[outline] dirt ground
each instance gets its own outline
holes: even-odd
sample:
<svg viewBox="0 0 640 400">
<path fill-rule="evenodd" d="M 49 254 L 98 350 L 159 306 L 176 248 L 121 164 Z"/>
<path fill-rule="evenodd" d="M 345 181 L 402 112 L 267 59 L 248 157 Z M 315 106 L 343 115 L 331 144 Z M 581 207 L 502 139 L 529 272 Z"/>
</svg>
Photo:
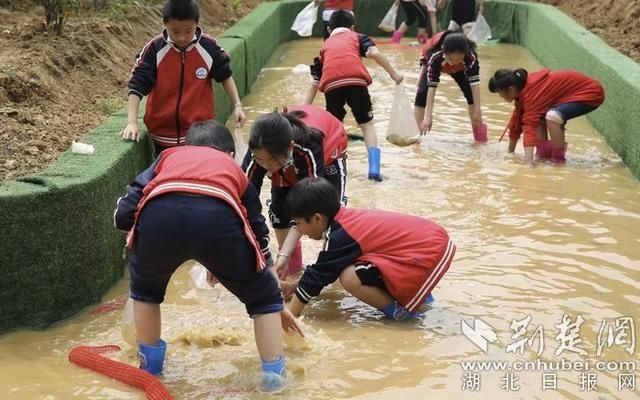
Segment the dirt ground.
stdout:
<svg viewBox="0 0 640 400">
<path fill-rule="evenodd" d="M 13 11 L 0 7 L 0 144 L 0 180 L 8 180 L 39 172 L 50 164 L 76 140 L 98 125 L 111 113 L 124 106 L 126 99 L 126 81 L 135 56 L 148 39 L 160 32 L 162 26 L 159 8 L 130 8 L 124 17 L 114 19 L 105 13 L 90 13 L 86 11 L 70 17 L 62 37 L 54 35 L 45 30 L 43 7 L 28 6 L 29 2 L 20 2 L 23 10 Z M 640 63 L 640 0 L 616 0 L 589 2 L 582 0 L 540 0 L 557 6 L 623 53 Z M 258 4 L 260 0 L 201 0 L 201 21 L 205 32 L 214 35 L 219 34 Z"/>
<path fill-rule="evenodd" d="M 601 37 L 608 44 L 634 60 L 640 63 L 640 0 L 617 0 L 597 1 L 575 0 L 539 0 L 539 2 L 554 5 L 594 33 Z"/>
<path fill-rule="evenodd" d="M 22 1 L 21 10 L 11 11 L 0 6 L 0 180 L 8 180 L 39 172 L 50 164 L 75 141 L 97 126 L 110 114 L 118 110 L 126 104 L 126 82 L 137 53 L 147 41 L 162 31 L 161 7 L 135 7 L 128 9 L 126 15 L 115 19 L 106 12 L 98 13 L 86 11 L 70 16 L 62 37 L 46 32 L 43 7 L 30 6 Z M 201 22 L 204 32 L 214 36 L 222 32 L 257 5 L 260 0 L 200 0 Z"/>
</svg>

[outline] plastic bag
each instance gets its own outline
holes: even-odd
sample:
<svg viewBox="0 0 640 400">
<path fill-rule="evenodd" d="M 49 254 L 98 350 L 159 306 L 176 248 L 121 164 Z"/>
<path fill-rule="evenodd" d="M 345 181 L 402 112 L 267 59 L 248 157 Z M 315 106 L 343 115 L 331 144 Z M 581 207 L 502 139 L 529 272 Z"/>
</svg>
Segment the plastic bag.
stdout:
<svg viewBox="0 0 640 400">
<path fill-rule="evenodd" d="M 234 158 L 238 164 L 242 165 L 243 160 L 248 149 L 248 147 L 245 143 L 243 137 L 241 128 L 237 127 L 235 131 L 234 138 L 235 152 L 235 156 Z"/>
<path fill-rule="evenodd" d="M 400 146 L 407 146 L 420 142 L 420 133 L 418 125 L 413 114 L 411 103 L 407 96 L 403 85 L 397 85 L 394 90 L 394 96 L 393 103 L 391 108 L 389 125 L 387 130 L 386 139 L 393 144 Z"/>
<path fill-rule="evenodd" d="M 490 27 L 486 21 L 482 14 L 478 14 L 477 18 L 470 32 L 468 33 L 467 37 L 474 42 L 479 45 L 489 39 L 492 35 Z"/>
<path fill-rule="evenodd" d="M 134 314 L 133 304 L 133 300 L 129 298 L 126 303 L 123 311 L 121 323 L 121 332 L 123 340 L 133 348 L 137 348 L 136 337 L 136 332 Z"/>
<path fill-rule="evenodd" d="M 390 8 L 378 26 L 379 29 L 386 32 L 391 32 L 395 31 L 395 24 L 397 16 L 398 10 L 398 6 L 395 2 Z"/>
<path fill-rule="evenodd" d="M 207 281 L 207 269 L 202 265 L 197 263 L 190 269 L 189 273 L 191 277 L 193 285 L 196 289 L 207 290 L 212 288 Z"/>
<path fill-rule="evenodd" d="M 302 37 L 307 37 L 311 36 L 312 32 L 312 28 L 316 21 L 319 7 L 312 1 L 297 15 L 291 27 L 291 30 L 295 31 Z"/>
</svg>

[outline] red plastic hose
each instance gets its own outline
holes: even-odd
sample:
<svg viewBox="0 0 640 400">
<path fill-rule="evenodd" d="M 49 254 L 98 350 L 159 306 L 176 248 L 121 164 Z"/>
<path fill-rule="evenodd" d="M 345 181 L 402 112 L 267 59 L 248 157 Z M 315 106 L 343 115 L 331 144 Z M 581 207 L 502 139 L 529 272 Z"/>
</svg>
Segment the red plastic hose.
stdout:
<svg viewBox="0 0 640 400">
<path fill-rule="evenodd" d="M 172 400 L 173 398 L 161 381 L 148 372 L 130 365 L 110 359 L 100 354 L 114 352 L 122 350 L 119 346 L 113 345 L 91 347 L 89 346 L 79 346 L 71 350 L 68 357 L 69 361 L 80 366 L 90 369 L 129 385 L 137 387 L 144 390 L 149 400 Z"/>
</svg>

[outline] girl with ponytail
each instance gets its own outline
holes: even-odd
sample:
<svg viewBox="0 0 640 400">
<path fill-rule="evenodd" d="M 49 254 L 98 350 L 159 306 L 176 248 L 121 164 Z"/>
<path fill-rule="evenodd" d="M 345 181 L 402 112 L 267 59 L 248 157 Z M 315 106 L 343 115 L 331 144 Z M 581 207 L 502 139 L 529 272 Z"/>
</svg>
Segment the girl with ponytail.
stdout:
<svg viewBox="0 0 640 400">
<path fill-rule="evenodd" d="M 598 81 L 579 72 L 570 70 L 556 71 L 545 69 L 531 73 L 521 68 L 516 69 L 498 69 L 488 83 L 490 92 L 497 93 L 507 102 L 515 102 L 515 108 L 507 127 L 509 134 L 509 152 L 514 152 L 518 140 L 523 133 L 524 163 L 529 165 L 533 164 L 535 146 L 537 158 L 549 160 L 553 163 L 564 163 L 567 145 L 565 141 L 565 126 L 568 120 L 588 113 L 600 106 L 604 100 L 604 89 Z"/>
<path fill-rule="evenodd" d="M 446 31 L 433 37 L 435 45 L 424 47 L 420 63 L 421 67 L 414 107 L 414 114 L 422 135 L 424 135 L 431 130 L 432 124 L 436 90 L 440 80 L 441 73 L 447 73 L 455 80 L 466 99 L 475 141 L 484 143 L 488 140 L 486 126 L 483 122 L 482 117 L 480 97 L 480 87 L 479 62 L 475 47 L 475 43 L 466 38 L 462 32 Z"/>
<path fill-rule="evenodd" d="M 324 177 L 332 183 L 338 193 L 343 204 L 346 204 L 345 188 L 346 184 L 346 151 L 348 138 L 342 122 L 323 109 L 312 105 L 290 106 L 282 112 L 273 112 L 258 117 L 252 125 L 248 145 L 249 149 L 244 159 L 242 168 L 256 189 L 260 191 L 265 175 L 271 179 L 271 199 L 269 203 L 269 216 L 277 238 L 279 249 L 275 262 L 278 274 L 282 279 L 301 270 L 302 264 L 302 256 L 299 240 L 301 236 L 284 210 L 284 201 L 289 191 L 294 184 L 307 177 Z"/>
</svg>

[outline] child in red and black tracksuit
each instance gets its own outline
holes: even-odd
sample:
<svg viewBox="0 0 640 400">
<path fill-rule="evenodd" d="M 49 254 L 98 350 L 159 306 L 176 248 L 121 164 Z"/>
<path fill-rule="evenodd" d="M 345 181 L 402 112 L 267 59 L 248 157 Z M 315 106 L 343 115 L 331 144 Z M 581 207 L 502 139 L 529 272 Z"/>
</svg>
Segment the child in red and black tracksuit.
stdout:
<svg viewBox="0 0 640 400">
<path fill-rule="evenodd" d="M 288 306 L 294 316 L 299 316 L 305 305 L 325 287 L 338 279 L 347 291 L 362 301 L 381 310 L 387 316 L 394 319 L 403 319 L 413 316 L 429 297 L 433 289 L 447 271 L 457 249 L 444 229 L 432 221 L 419 217 L 378 210 L 344 208 L 339 204 L 337 191 L 323 178 L 307 178 L 293 187 L 286 200 L 286 207 L 301 232 L 313 239 L 325 241 L 316 263 L 308 266 L 300 279 L 293 298 Z"/>
<path fill-rule="evenodd" d="M 346 182 L 346 152 L 348 139 L 342 123 L 325 110 L 312 105 L 290 106 L 283 114 L 275 112 L 261 116 L 252 124 L 249 142 L 249 150 L 243 162 L 243 168 L 252 183 L 259 191 L 265 176 L 269 176 L 271 183 L 271 200 L 269 206 L 269 214 L 276 236 L 280 250 L 276 259 L 276 267 L 281 277 L 298 272 L 302 265 L 301 248 L 299 242 L 301 235 L 294 229 L 290 229 L 291 218 L 284 211 L 284 200 L 292 186 L 303 178 L 322 176 L 328 179 L 340 193 L 341 201 L 346 204 L 345 186 Z"/>
<path fill-rule="evenodd" d="M 392 79 L 398 84 L 402 81 L 403 76 L 395 71 L 384 56 L 367 36 L 353 31 L 355 21 L 353 15 L 343 9 L 333 12 L 330 21 L 331 36 L 325 41 L 321 50 L 320 57 L 316 57 L 310 71 L 314 81 L 309 91 L 305 103 L 311 104 L 318 90 L 325 93 L 326 109 L 342 122 L 346 114 L 345 103 L 349 105 L 357 123 L 362 130 L 368 152 L 369 166 L 368 178 L 381 181 L 380 166 L 380 150 L 377 146 L 377 139 L 373 121 L 372 106 L 368 88 L 372 81 L 371 77 L 361 58 L 366 57 L 372 59 L 388 72 Z"/>
<path fill-rule="evenodd" d="M 509 102 L 515 101 L 515 108 L 507 128 L 509 132 L 509 152 L 514 152 L 518 140 L 524 132 L 524 163 L 529 165 L 533 163 L 535 145 L 536 156 L 541 159 L 549 159 L 554 163 L 564 163 L 566 150 L 565 133 L 565 126 L 568 120 L 588 113 L 596 109 L 604 102 L 605 94 L 602 85 L 596 80 L 578 72 L 569 70 L 555 71 L 544 69 L 530 74 L 524 69 L 499 69 L 489 81 L 489 90 L 493 93 L 497 93 L 505 100 Z"/>
<path fill-rule="evenodd" d="M 140 53 L 132 70 L 128 85 L 129 92 L 128 103 L 128 123 L 122 134 L 124 139 L 138 140 L 137 114 L 141 99 L 148 95 L 145 111 L 144 122 L 153 141 L 156 155 L 166 148 L 183 145 L 188 128 L 192 122 L 215 118 L 214 95 L 211 79 L 221 83 L 231 102 L 234 106 L 234 118 L 238 124 L 243 124 L 245 117 L 230 67 L 230 60 L 228 55 L 218 44 L 214 38 L 204 35 L 197 25 L 199 18 L 198 6 L 194 0 L 168 0 L 163 9 L 163 20 L 165 27 L 164 32 L 147 43 Z"/>
<path fill-rule="evenodd" d="M 474 43 L 466 38 L 462 33 L 448 31 L 437 34 L 433 39 L 434 46 L 424 45 L 423 54 L 420 61 L 421 66 L 414 108 L 414 114 L 422 135 L 430 131 L 432 126 L 432 117 L 435 100 L 435 94 L 442 73 L 447 73 L 456 81 L 467 101 L 469 115 L 475 140 L 479 142 L 487 142 L 486 126 L 482 120 L 479 82 L 480 84 L 479 62 Z"/>
<path fill-rule="evenodd" d="M 256 340 L 265 376 L 263 383 L 266 390 L 281 387 L 285 367 L 282 344 L 282 327 L 300 332 L 300 328 L 288 312 L 283 310 L 283 301 L 275 272 L 266 267 L 273 264 L 268 246 L 268 229 L 262 216 L 258 194 L 229 153 L 234 152 L 234 143 L 230 133 L 223 125 L 211 120 L 192 124 L 186 139 L 186 146 L 175 147 L 162 152 L 150 167 L 143 172 L 129 185 L 127 195 L 118 200 L 113 220 L 117 228 L 128 232 L 127 245 L 132 251 L 129 265 L 130 279 L 130 296 L 134 302 L 134 314 L 142 368 L 155 375 L 162 371 L 166 343 L 160 339 L 160 304 L 164 299 L 167 285 L 173 273 L 183 262 L 193 259 L 202 264 L 226 288 L 245 304 L 248 314 L 255 320 Z"/>
<path fill-rule="evenodd" d="M 325 0 L 324 3 L 325 3 L 324 8 L 322 15 L 323 21 L 323 32 L 325 41 L 329 36 L 329 21 L 331 16 L 335 11 L 340 10 L 344 10 L 349 12 L 355 17 L 353 12 L 355 3 L 355 0 Z M 314 0 L 314 2 L 317 6 L 321 1 L 319 0 Z"/>
</svg>

